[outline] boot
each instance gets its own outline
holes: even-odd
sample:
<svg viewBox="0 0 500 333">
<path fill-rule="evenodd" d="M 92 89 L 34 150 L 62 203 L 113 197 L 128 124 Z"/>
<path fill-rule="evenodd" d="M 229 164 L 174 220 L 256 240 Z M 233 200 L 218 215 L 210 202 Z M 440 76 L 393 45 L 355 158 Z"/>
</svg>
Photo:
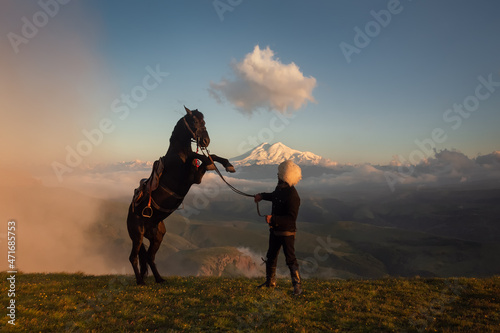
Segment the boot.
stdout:
<svg viewBox="0 0 500 333">
<path fill-rule="evenodd" d="M 292 282 L 294 289 L 294 295 L 300 295 L 302 292 L 301 284 L 301 280 L 298 266 L 293 266 L 289 268 L 291 269 L 290 270 Z"/>
<path fill-rule="evenodd" d="M 272 288 L 276 287 L 276 267 L 277 266 L 270 264 L 268 259 L 266 262 L 266 281 L 262 284 L 258 286 L 260 288 L 265 286 L 266 287 Z"/>
</svg>

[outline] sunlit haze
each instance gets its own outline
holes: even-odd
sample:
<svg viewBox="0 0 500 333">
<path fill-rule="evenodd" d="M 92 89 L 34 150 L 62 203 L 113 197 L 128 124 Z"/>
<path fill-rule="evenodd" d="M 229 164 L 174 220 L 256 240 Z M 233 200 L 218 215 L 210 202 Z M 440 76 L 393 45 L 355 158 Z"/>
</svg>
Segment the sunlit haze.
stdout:
<svg viewBox="0 0 500 333">
<path fill-rule="evenodd" d="M 184 106 L 203 112 L 210 137 L 210 152 L 231 159 L 243 155 L 255 162 L 259 156 L 284 157 L 276 152 L 278 148 L 313 166 L 305 171 L 301 189 L 315 199 L 334 188 L 381 188 L 389 194 L 400 185 L 426 186 L 476 184 L 497 184 L 500 177 L 500 1 L 415 0 L 351 1 L 214 1 L 50 0 L 30 1 L 0 0 L 0 74 L 1 132 L 0 178 L 2 182 L 1 219 L 25 219 L 34 226 L 50 217 L 49 228 L 62 228 L 61 236 L 75 232 L 69 221 L 76 216 L 82 228 L 95 222 L 101 199 L 129 199 L 136 185 L 151 172 L 151 163 L 166 153 L 175 123 L 186 114 Z M 252 192 L 273 189 L 276 171 L 269 169 L 251 179 L 237 168 L 230 181 Z M 37 248 L 23 249 L 33 255 L 32 272 L 43 268 L 43 261 L 36 254 L 56 251 L 52 242 Z M 98 259 L 75 254 L 84 265 L 97 263 L 94 272 L 107 272 Z M 28 242 L 49 231 L 33 227 L 23 241 Z M 205 177 L 204 186 L 221 182 L 212 172 Z M 49 192 L 58 188 L 77 190 L 79 206 L 70 192 Z M 18 185 L 37 188 L 28 198 Z M 18 201 L 36 200 L 30 211 Z M 70 259 L 65 269 L 77 270 Z M 87 243 L 75 236 L 77 247 Z M 71 242 L 63 236 L 60 244 Z M 261 151 L 249 153 L 261 145 Z"/>
<path fill-rule="evenodd" d="M 354 4 L 331 2 L 241 2 L 236 6 L 219 8 L 209 1 L 190 2 L 76 1 L 45 8 L 35 2 L 2 1 L 1 28 L 3 34 L 1 54 L 2 133 L 7 140 L 3 145 L 2 164 L 49 164 L 55 161 L 64 164 L 69 149 L 77 150 L 77 145 L 106 119 L 110 120 L 101 138 L 95 133 L 94 142 L 82 158 L 81 164 L 135 160 L 153 160 L 165 152 L 174 123 L 182 114 L 184 105 L 204 112 L 212 139 L 212 151 L 232 158 L 264 142 L 282 142 L 295 149 L 310 151 L 340 163 L 389 164 L 397 154 L 408 160 L 415 149 L 423 150 L 415 143 L 425 141 L 430 149 L 457 149 L 470 157 L 499 150 L 500 69 L 498 63 L 500 48 L 494 37 L 500 26 L 497 16 L 499 5 L 495 2 L 368 1 Z M 273 111 L 283 113 L 292 118 L 286 124 L 276 120 Z M 433 130 L 442 129 L 435 141 Z"/>
</svg>

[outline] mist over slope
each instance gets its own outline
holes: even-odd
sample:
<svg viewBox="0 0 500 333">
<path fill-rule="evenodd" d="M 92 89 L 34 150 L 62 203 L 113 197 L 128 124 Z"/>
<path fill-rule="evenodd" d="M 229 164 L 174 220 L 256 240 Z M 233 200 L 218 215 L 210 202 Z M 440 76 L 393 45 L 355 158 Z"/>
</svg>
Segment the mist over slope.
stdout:
<svg viewBox="0 0 500 333">
<path fill-rule="evenodd" d="M 296 252 L 304 277 L 343 278 L 374 278 L 388 276 L 488 276 L 499 274 L 500 260 L 496 254 L 500 249 L 498 242 L 484 240 L 478 241 L 441 236 L 428 232 L 418 231 L 411 228 L 384 227 L 360 222 L 331 219 L 308 221 L 312 214 L 301 210 L 296 241 Z M 221 211 L 210 206 L 198 215 L 187 218 L 182 216 L 182 210 L 166 219 L 167 234 L 156 258 L 161 274 L 168 275 L 256 276 L 265 274 L 261 259 L 266 254 L 269 229 L 262 219 L 256 216 L 254 205 L 239 202 L 239 219 L 224 215 Z M 114 203 L 114 213 L 108 215 L 106 220 L 95 224 L 93 234 L 105 236 L 101 240 L 100 247 L 111 265 L 122 263 L 129 270 L 126 258 L 131 246 L 124 223 L 126 215 L 126 203 Z M 288 276 L 288 271 L 284 263 L 284 257 L 279 257 L 278 272 L 281 276 Z M 309 208 L 313 203 L 307 198 L 302 205 Z M 109 208 L 109 204 L 103 206 L 104 211 Z"/>
<path fill-rule="evenodd" d="M 499 253 L 500 225 L 498 218 L 500 210 L 497 204 L 500 200 L 499 154 L 493 153 L 471 159 L 458 152 L 442 151 L 433 158 L 413 167 L 413 172 L 391 190 L 387 183 L 386 172 L 398 172 L 398 166 L 348 165 L 327 165 L 314 162 L 302 164 L 303 180 L 296 186 L 301 198 L 296 249 L 304 277 L 349 278 L 369 278 L 389 276 L 487 276 L 500 274 L 500 259 L 493 254 Z M 127 209 L 134 189 L 140 180 L 150 175 L 151 162 L 134 161 L 94 167 L 76 171 L 62 184 L 77 189 L 85 194 L 58 187 L 47 187 L 27 174 L 8 170 L 3 172 L 1 211 L 4 220 L 15 219 L 19 226 L 19 266 L 25 272 L 48 271 L 82 271 L 93 274 L 132 273 L 128 260 L 131 244 L 126 228 Z M 255 204 L 251 198 L 241 197 L 229 190 L 216 174 L 207 172 L 201 185 L 193 186 L 182 207 L 165 221 L 167 234 L 157 256 L 160 274 L 171 275 L 260 276 L 264 273 L 261 257 L 265 257 L 269 231 L 262 218 L 257 216 Z M 247 193 L 271 192 L 276 185 L 276 164 L 236 163 L 237 173 L 224 175 L 232 185 Z M 259 150 L 275 147 L 273 159 L 275 163 L 295 152 L 282 144 L 262 145 L 241 160 L 247 159 Z M 271 213 L 270 202 L 260 202 L 260 209 L 263 214 Z M 283 277 L 289 274 L 280 256 L 278 273 Z M 46 264 L 46 257 L 55 259 Z"/>
<path fill-rule="evenodd" d="M 95 248 L 95 236 L 86 232 L 95 224 L 99 216 L 101 201 L 68 189 L 46 187 L 26 173 L 17 170 L 5 169 L 0 169 L 0 218 L 5 224 L 5 228 L 1 233 L 1 243 L 5 244 L 7 227 L 6 221 L 15 221 L 16 247 L 16 265 L 18 270 L 26 272 L 58 272 L 62 271 L 73 272 L 80 271 L 99 274 L 109 273 L 106 258 L 101 255 L 100 250 Z M 7 270 L 7 260 L 0 262 L 0 270 Z"/>
</svg>

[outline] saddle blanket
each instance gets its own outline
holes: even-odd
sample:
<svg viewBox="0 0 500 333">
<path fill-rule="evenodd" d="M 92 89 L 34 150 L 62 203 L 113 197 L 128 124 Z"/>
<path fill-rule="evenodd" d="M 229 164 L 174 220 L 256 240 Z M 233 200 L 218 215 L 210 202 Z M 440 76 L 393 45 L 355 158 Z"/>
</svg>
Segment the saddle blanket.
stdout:
<svg viewBox="0 0 500 333">
<path fill-rule="evenodd" d="M 153 163 L 152 172 L 149 178 L 140 179 L 140 183 L 139 187 L 134 190 L 133 202 L 136 207 L 141 204 L 144 198 L 149 198 L 152 192 L 158 188 L 160 178 L 163 172 L 164 167 L 163 158 L 160 158 Z"/>
</svg>

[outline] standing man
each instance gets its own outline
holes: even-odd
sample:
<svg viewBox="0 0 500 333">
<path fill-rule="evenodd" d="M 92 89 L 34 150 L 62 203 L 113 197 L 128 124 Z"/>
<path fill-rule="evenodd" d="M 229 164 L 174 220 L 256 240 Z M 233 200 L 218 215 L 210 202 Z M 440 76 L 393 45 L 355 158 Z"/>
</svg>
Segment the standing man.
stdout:
<svg viewBox="0 0 500 333">
<path fill-rule="evenodd" d="M 272 215 L 266 215 L 266 221 L 270 227 L 269 247 L 267 252 L 266 269 L 266 282 L 258 287 L 276 287 L 276 269 L 278 254 L 282 246 L 285 255 L 286 263 L 290 270 L 295 295 L 299 295 L 302 293 L 298 262 L 295 256 L 295 250 L 294 246 L 296 230 L 296 221 L 300 204 L 300 198 L 294 186 L 302 179 L 301 168 L 289 159 L 278 166 L 278 183 L 273 193 L 260 193 L 256 195 L 254 199 L 257 203 L 262 200 L 272 201 Z"/>
</svg>

